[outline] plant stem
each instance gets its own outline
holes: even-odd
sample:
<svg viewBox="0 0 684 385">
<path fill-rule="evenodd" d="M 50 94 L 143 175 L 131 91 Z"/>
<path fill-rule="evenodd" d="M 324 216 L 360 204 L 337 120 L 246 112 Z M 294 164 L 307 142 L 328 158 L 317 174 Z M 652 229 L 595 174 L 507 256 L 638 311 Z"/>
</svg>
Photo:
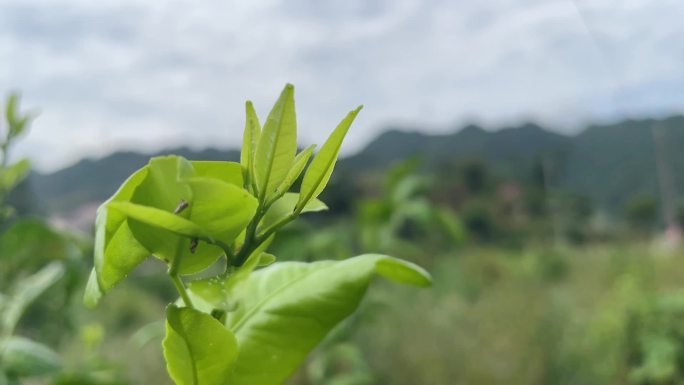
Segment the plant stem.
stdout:
<svg viewBox="0 0 684 385">
<path fill-rule="evenodd" d="M 194 307 L 190 298 L 182 281 L 178 275 L 173 275 L 169 274 L 169 275 L 177 290 L 184 302 L 186 306 L 190 308 L 194 308 Z"/>
<path fill-rule="evenodd" d="M 193 304 L 179 275 L 178 271 L 180 267 L 180 253 L 177 253 L 176 257 L 172 261 L 167 273 L 171 279 L 179 294 L 183 300 L 186 306 L 190 308 L 194 308 Z"/>
<path fill-rule="evenodd" d="M 255 215 L 247 227 L 246 232 L 245 240 L 242 247 L 233 260 L 233 265 L 238 267 L 242 265 L 253 251 L 259 245 L 254 245 L 258 225 L 268 209 L 268 206 L 263 204 L 263 198 L 260 202 Z"/>
<path fill-rule="evenodd" d="M 296 213 L 293 213 L 288 216 L 283 218 L 274 224 L 269 227 L 262 233 L 256 236 L 257 247 L 263 242 L 268 239 L 271 235 L 277 231 L 285 225 L 293 220 L 298 216 Z"/>
</svg>

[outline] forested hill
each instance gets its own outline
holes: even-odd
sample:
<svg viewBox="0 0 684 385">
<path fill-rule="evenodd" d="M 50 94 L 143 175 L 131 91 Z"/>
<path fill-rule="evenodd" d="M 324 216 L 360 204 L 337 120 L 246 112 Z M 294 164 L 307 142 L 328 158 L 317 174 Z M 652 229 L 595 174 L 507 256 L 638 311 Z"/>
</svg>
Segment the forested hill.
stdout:
<svg viewBox="0 0 684 385">
<path fill-rule="evenodd" d="M 684 190 L 684 116 L 676 116 L 660 120 L 629 120 L 609 125 L 590 126 L 575 136 L 561 135 L 533 124 L 490 131 L 471 125 L 446 135 L 428 135 L 414 131 L 391 129 L 382 134 L 357 154 L 342 160 L 338 166 L 339 174 L 348 177 L 386 168 L 396 161 L 415 155 L 422 157 L 427 169 L 449 169 L 464 160 L 478 159 L 485 162 L 502 177 L 521 180 L 530 173 L 535 162 L 543 161 L 549 167 L 552 187 L 584 194 L 591 198 L 596 206 L 614 208 L 622 205 L 629 196 L 639 193 L 659 194 L 657 158 L 665 165 L 660 171 L 673 194 L 679 196 Z M 145 164 L 150 155 L 130 152 L 121 152 L 96 160 L 84 160 L 70 167 L 48 175 L 34 174 L 30 179 L 30 187 L 36 200 L 47 210 L 61 212 L 73 209 L 83 204 L 101 201 L 113 193 L 121 182 L 136 169 Z M 181 148 L 163 152 L 183 155 L 190 159 L 223 160 L 238 160 L 239 152 L 211 149 L 197 151 Z"/>
</svg>

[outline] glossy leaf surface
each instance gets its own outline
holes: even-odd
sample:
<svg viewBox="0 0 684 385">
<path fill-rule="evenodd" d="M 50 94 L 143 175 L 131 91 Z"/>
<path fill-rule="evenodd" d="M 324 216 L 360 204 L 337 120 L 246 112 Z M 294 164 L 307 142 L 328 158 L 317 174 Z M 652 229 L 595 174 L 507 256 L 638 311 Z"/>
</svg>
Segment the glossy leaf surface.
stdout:
<svg viewBox="0 0 684 385">
<path fill-rule="evenodd" d="M 240 164 L 235 162 L 217 161 L 191 161 L 192 166 L 195 171 L 195 176 L 216 179 L 239 187 L 243 187 L 243 178 Z"/>
<path fill-rule="evenodd" d="M 427 272 L 413 264 L 386 256 L 369 254 L 342 261 L 326 261 L 311 263 L 287 262 L 276 264 L 253 273 L 242 288 L 244 295 L 241 302 L 234 312 L 228 313 L 227 325 L 235 334 L 239 342 L 240 352 L 235 370 L 227 383 L 233 385 L 279 385 L 300 365 L 307 355 L 335 325 L 352 313 L 357 307 L 374 275 L 379 275 L 399 283 L 421 286 L 429 286 L 431 281 Z"/>
<path fill-rule="evenodd" d="M 136 188 L 147 175 L 147 167 L 143 167 L 128 178 L 111 198 L 98 208 L 95 225 L 94 267 L 87 284 L 84 300 L 87 306 L 91 307 L 95 306 L 103 294 L 108 291 L 124 278 L 151 253 L 136 240 L 131 232 L 124 214 L 107 208 L 108 204 L 114 202 L 125 202 L 130 200 Z"/>
<path fill-rule="evenodd" d="M 335 129 L 316 155 L 308 168 L 303 180 L 300 192 L 300 200 L 298 204 L 298 209 L 304 206 L 312 199 L 318 197 L 328 183 L 338 157 L 342 142 L 354 120 L 362 108 L 360 105 L 358 108 L 350 112 Z"/>
<path fill-rule="evenodd" d="M 177 385 L 223 385 L 231 370 L 235 361 L 238 349 L 235 336 L 219 322 L 208 314 L 189 308 L 179 308 L 170 304 L 167 310 L 166 337 L 163 342 L 163 348 L 169 374 Z"/>
<path fill-rule="evenodd" d="M 310 145 L 296 156 L 291 167 L 286 176 L 278 187 L 276 188 L 275 195 L 277 197 L 282 195 L 288 191 L 299 177 L 306 166 L 316 146 L 314 145 Z"/>
<path fill-rule="evenodd" d="M 193 178 L 187 181 L 193 193 L 193 199 L 191 209 L 190 220 L 198 225 L 211 237 L 229 244 L 242 232 L 254 215 L 258 204 L 257 200 L 241 187 L 223 182 L 219 180 L 206 178 Z"/>
<path fill-rule="evenodd" d="M 260 196 L 266 197 L 274 192 L 286 176 L 292 165 L 297 148 L 296 137 L 296 121 L 294 97 L 294 87 L 288 84 L 282 92 L 270 113 L 261 133 L 255 155 L 254 167 L 256 183 Z"/>
<path fill-rule="evenodd" d="M 251 101 L 247 101 L 245 106 L 246 112 L 246 118 L 243 136 L 243 143 L 240 158 L 240 163 L 242 167 L 243 177 L 246 183 L 250 188 L 254 181 L 252 179 L 254 175 L 254 160 L 257 147 L 261 132 L 260 124 L 258 118 Z"/>
</svg>

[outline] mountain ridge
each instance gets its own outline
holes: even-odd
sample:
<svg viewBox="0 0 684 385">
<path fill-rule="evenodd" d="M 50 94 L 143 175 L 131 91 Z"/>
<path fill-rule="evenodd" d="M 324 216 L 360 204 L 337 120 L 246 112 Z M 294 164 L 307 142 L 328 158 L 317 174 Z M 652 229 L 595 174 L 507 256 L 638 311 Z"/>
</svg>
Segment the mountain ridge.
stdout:
<svg viewBox="0 0 684 385">
<path fill-rule="evenodd" d="M 684 167 L 684 116 L 677 115 L 660 119 L 630 119 L 610 124 L 590 125 L 574 135 L 561 134 L 534 123 L 526 123 L 490 131 L 476 125 L 468 125 L 451 133 L 429 134 L 394 127 L 385 131 L 356 153 L 340 160 L 338 167 L 340 173 L 348 177 L 353 174 L 385 169 L 395 162 L 416 155 L 421 156 L 427 168 L 453 165 L 463 160 L 478 159 L 485 161 L 496 173 L 509 178 L 520 179 L 527 175 L 535 162 L 541 158 L 553 165 L 553 187 L 588 195 L 598 207 L 613 209 L 621 206 L 630 195 L 646 193 L 660 197 L 660 187 L 657 176 L 656 157 L 670 169 L 664 172 L 672 187 L 671 194 L 678 198 L 684 190 L 684 172 L 681 177 L 674 171 Z M 210 148 L 202 150 L 179 147 L 151 154 L 144 154 L 132 151 L 117 152 L 99 159 L 84 159 L 69 167 L 48 174 L 32 173 L 29 182 L 37 198 L 49 212 L 66 212 L 86 203 L 102 201 L 112 194 L 123 180 L 152 156 L 174 153 L 191 159 L 216 160 L 239 160 L 239 151 Z"/>
</svg>

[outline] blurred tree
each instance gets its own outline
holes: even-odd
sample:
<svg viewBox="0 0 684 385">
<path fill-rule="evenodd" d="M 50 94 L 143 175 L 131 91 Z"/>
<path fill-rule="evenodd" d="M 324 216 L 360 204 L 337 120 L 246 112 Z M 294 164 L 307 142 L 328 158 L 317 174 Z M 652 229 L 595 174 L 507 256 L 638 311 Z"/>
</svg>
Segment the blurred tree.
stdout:
<svg viewBox="0 0 684 385">
<path fill-rule="evenodd" d="M 471 159 L 465 161 L 458 165 L 458 174 L 463 184 L 472 195 L 480 195 L 489 191 L 491 187 L 492 183 L 490 170 L 484 161 L 476 159 Z"/>
<path fill-rule="evenodd" d="M 676 223 L 682 228 L 684 228 L 684 202 L 681 202 L 676 209 L 675 218 Z"/>
<path fill-rule="evenodd" d="M 633 229 L 639 232 L 651 232 L 654 228 L 656 224 L 658 214 L 657 209 L 657 203 L 654 197 L 650 195 L 639 195 L 631 198 L 627 203 L 625 209 L 625 216 L 628 222 Z"/>
<path fill-rule="evenodd" d="M 461 212 L 461 217 L 467 232 L 476 238 L 481 241 L 492 241 L 496 234 L 497 226 L 493 208 L 489 202 L 482 200 L 474 200 L 465 205 Z"/>
</svg>

